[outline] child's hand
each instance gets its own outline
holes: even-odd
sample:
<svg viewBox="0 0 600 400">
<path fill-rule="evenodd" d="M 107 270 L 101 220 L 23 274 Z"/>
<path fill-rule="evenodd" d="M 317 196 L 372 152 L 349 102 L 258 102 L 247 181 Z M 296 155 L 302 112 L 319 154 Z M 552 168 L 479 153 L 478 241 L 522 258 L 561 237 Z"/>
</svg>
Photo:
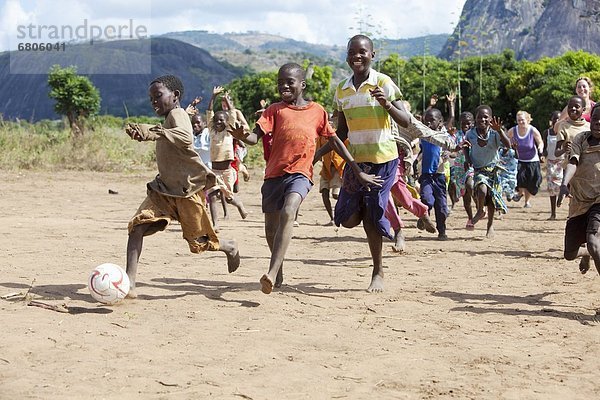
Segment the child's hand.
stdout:
<svg viewBox="0 0 600 400">
<path fill-rule="evenodd" d="M 380 176 L 372 175 L 366 173 L 361 171 L 358 175 L 358 179 L 362 185 L 364 187 L 369 191 L 372 186 L 379 187 L 381 187 L 384 181 Z"/>
<path fill-rule="evenodd" d="M 437 103 L 438 99 L 438 95 L 437 94 L 433 94 L 430 99 L 429 105 L 431 106 L 429 107 L 434 107 Z"/>
<path fill-rule="evenodd" d="M 190 105 L 195 107 L 198 104 L 202 102 L 203 98 L 201 96 L 197 96 L 199 97 L 194 98 L 191 103 Z"/>
<path fill-rule="evenodd" d="M 447 95 L 446 96 L 447 101 L 450 103 L 454 103 L 456 99 L 456 95 L 454 91 L 449 91 L 451 92 Z"/>
<path fill-rule="evenodd" d="M 503 128 L 501 119 L 498 117 L 492 117 L 492 119 L 490 125 L 492 129 L 498 132 L 499 132 L 504 129 Z"/>
<path fill-rule="evenodd" d="M 196 107 L 192 104 L 191 104 L 187 106 L 185 110 L 188 115 L 193 116 L 198 114 L 198 111 Z"/>
<path fill-rule="evenodd" d="M 260 117 L 265 110 L 267 106 L 267 101 L 263 99 L 261 99 L 259 103 L 261 108 L 255 112 L 255 115 L 258 117 Z"/>
<path fill-rule="evenodd" d="M 464 149 L 468 149 L 471 147 L 471 143 L 469 141 L 465 140 L 461 141 L 463 142 L 457 144 L 455 149 L 452 149 L 452 151 L 459 152 L 457 151 L 461 151 Z"/>
<path fill-rule="evenodd" d="M 565 196 L 570 197 L 571 197 L 569 189 L 567 185 L 561 185 L 559 193 L 557 199 L 557 207 L 560 207 Z"/>
<path fill-rule="evenodd" d="M 370 90 L 370 95 L 376 100 L 377 100 L 382 107 L 386 108 L 387 104 L 389 103 L 386 97 L 385 93 L 381 87 L 377 86 L 374 89 Z"/>
<path fill-rule="evenodd" d="M 125 129 L 125 133 L 129 136 L 134 140 L 141 141 L 142 139 L 141 135 L 136 126 L 129 124 L 128 123 Z"/>
<path fill-rule="evenodd" d="M 222 93 L 224 90 L 225 89 L 221 86 L 214 86 L 213 89 L 213 93 L 212 91 L 213 96 L 217 96 L 215 95 Z"/>
<path fill-rule="evenodd" d="M 228 125 L 227 130 L 233 137 L 239 140 L 243 140 L 247 138 L 249 136 L 250 132 L 244 130 L 244 126 L 240 122 L 236 122 Z"/>
<path fill-rule="evenodd" d="M 569 155 L 572 149 L 572 143 L 573 142 L 569 141 L 564 144 L 565 150 L 566 148 L 565 153 L 567 153 L 568 151 Z"/>
</svg>

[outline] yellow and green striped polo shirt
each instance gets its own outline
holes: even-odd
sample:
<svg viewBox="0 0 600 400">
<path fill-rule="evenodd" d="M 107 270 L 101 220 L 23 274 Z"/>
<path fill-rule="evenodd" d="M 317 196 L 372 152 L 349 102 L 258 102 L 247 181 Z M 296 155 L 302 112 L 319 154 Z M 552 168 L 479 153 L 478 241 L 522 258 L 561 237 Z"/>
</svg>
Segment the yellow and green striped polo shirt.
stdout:
<svg viewBox="0 0 600 400">
<path fill-rule="evenodd" d="M 402 98 L 402 93 L 390 77 L 371 69 L 367 80 L 356 90 L 352 82 L 352 76 L 341 82 L 336 87 L 334 98 L 334 106 L 339 112 L 343 112 L 348 126 L 348 148 L 356 162 L 368 162 L 380 164 L 398 158 L 397 147 L 391 130 L 391 118 L 385 109 L 370 95 L 370 91 L 377 86 L 381 87 L 389 101 L 394 101 Z"/>
</svg>

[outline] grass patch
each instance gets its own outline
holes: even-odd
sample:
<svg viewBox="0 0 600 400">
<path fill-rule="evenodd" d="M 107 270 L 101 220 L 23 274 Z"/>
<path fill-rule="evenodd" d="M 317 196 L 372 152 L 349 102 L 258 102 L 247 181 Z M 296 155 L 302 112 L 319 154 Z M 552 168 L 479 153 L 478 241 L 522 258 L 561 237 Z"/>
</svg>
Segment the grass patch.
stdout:
<svg viewBox="0 0 600 400">
<path fill-rule="evenodd" d="M 111 116 L 99 116 L 89 121 L 84 135 L 79 138 L 73 138 L 69 129 L 63 121 L 51 121 L 45 120 L 34 123 L 23 121 L 13 122 L 0 120 L 0 169 L 7 170 L 80 170 L 106 172 L 133 172 L 141 170 L 156 169 L 155 146 L 153 142 L 139 142 L 131 140 L 124 132 L 126 120 Z M 248 167 L 264 166 L 261 144 L 250 147 L 245 162 Z M 137 122 L 150 123 L 157 123 L 161 120 L 155 118 L 144 117 L 132 119 Z"/>
</svg>

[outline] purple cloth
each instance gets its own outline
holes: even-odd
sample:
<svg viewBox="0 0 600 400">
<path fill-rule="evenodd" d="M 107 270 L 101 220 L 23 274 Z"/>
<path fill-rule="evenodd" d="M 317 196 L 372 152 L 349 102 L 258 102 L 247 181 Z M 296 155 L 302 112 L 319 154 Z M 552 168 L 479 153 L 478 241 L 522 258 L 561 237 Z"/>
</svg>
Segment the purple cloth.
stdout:
<svg viewBox="0 0 600 400">
<path fill-rule="evenodd" d="M 350 166 L 346 165 L 344 170 L 342 187 L 335 208 L 334 221 L 337 227 L 339 226 L 357 212 L 363 210 L 365 218 L 369 218 L 378 229 L 380 234 L 390 239 L 394 239 L 390 232 L 390 222 L 385 216 L 385 211 L 390 194 L 390 190 L 394 183 L 398 164 L 398 158 L 388 162 L 380 164 L 368 163 L 358 163 L 358 165 L 363 172 L 381 177 L 383 182 L 381 187 L 373 187 L 369 190 L 365 189 L 360 183 Z"/>
</svg>

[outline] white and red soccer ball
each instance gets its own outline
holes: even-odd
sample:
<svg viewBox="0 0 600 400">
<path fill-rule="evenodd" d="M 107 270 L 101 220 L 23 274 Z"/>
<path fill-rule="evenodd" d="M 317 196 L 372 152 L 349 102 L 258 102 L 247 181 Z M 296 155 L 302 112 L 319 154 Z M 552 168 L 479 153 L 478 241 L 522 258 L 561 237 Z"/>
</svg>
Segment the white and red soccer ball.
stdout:
<svg viewBox="0 0 600 400">
<path fill-rule="evenodd" d="M 104 263 L 94 268 L 88 279 L 87 285 L 91 295 L 95 300 L 108 305 L 112 305 L 117 303 L 124 299 L 128 293 L 130 288 L 130 282 L 127 274 L 120 266 L 110 263 Z"/>
</svg>

